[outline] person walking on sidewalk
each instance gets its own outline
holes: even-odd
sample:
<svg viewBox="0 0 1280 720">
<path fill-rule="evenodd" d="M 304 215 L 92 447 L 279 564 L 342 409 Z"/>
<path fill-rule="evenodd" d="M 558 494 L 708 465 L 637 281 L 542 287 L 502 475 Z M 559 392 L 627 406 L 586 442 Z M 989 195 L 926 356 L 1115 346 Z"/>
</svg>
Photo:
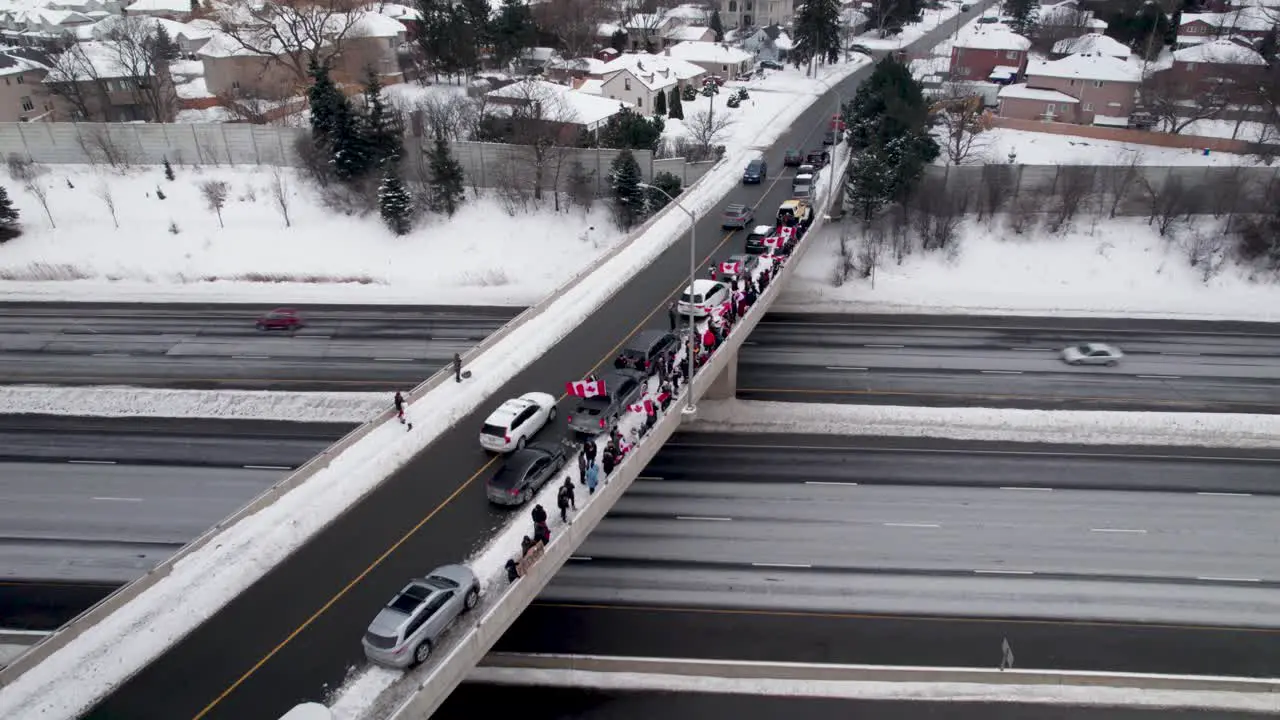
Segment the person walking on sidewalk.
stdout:
<svg viewBox="0 0 1280 720">
<path fill-rule="evenodd" d="M 561 486 L 557 495 L 557 505 L 560 511 L 562 523 L 566 523 L 568 511 L 570 507 L 570 503 L 568 493 L 563 485 Z"/>
<path fill-rule="evenodd" d="M 405 402 L 401 391 L 396 391 L 394 398 L 394 404 L 397 416 L 401 424 L 405 424 L 406 420 L 405 421 L 404 406 Z"/>
<path fill-rule="evenodd" d="M 675 301 L 672 301 L 667 308 L 667 312 L 669 320 L 670 330 L 674 332 L 677 328 L 678 318 Z"/>
<path fill-rule="evenodd" d="M 564 485 L 562 487 L 562 492 L 564 492 L 568 499 L 571 508 L 576 511 L 576 504 L 575 489 L 570 478 L 566 478 Z"/>
<path fill-rule="evenodd" d="M 459 353 L 454 353 L 452 364 L 455 376 L 455 382 L 461 383 L 463 379 L 462 370 L 462 360 Z"/>
<path fill-rule="evenodd" d="M 535 525 L 541 523 L 545 523 L 548 517 L 545 510 L 541 504 L 536 504 L 531 513 L 531 517 Z"/>
</svg>

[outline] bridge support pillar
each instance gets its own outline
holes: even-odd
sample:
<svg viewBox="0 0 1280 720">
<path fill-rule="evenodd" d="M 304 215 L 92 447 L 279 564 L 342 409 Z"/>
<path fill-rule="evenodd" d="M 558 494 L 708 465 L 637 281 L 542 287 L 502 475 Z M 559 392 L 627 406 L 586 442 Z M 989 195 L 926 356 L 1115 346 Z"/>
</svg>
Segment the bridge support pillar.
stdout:
<svg viewBox="0 0 1280 720">
<path fill-rule="evenodd" d="M 703 396 L 708 400 L 727 400 L 736 398 L 737 380 L 737 351 L 728 360 L 725 367 L 713 381 Z"/>
</svg>

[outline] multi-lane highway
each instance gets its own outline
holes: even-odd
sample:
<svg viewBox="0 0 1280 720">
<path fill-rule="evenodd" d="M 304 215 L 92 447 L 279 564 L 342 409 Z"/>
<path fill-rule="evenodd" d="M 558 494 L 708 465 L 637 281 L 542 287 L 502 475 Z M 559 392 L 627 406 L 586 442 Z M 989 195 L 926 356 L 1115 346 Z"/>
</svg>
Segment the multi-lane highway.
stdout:
<svg viewBox="0 0 1280 720">
<path fill-rule="evenodd" d="M 1274 531 L 1280 454 L 1207 453 L 1202 450 L 1061 448 L 910 441 L 864 448 L 862 439 L 694 435 L 676 436 L 541 596 L 497 647 L 508 651 L 853 663 L 987 666 L 999 658 L 1000 639 L 1009 637 L 1024 667 L 1222 674 L 1274 675 L 1280 668 L 1280 538 Z"/>
<path fill-rule="evenodd" d="M 495 464 L 477 445 L 476 432 L 484 417 L 503 399 L 532 390 L 555 390 L 612 360 L 624 341 L 643 328 L 667 326 L 666 308 L 686 282 L 690 248 L 682 242 L 668 249 L 635 277 L 617 279 L 619 289 L 606 308 L 592 316 L 495 394 L 495 398 L 467 417 L 309 543 L 99 704 L 89 717 L 171 718 L 201 716 L 207 718 L 277 717 L 302 698 L 317 699 L 344 680 L 350 667 L 364 663 L 359 640 L 371 617 L 407 579 L 434 565 L 463 560 L 491 534 L 507 513 L 489 508 L 482 480 Z M 765 153 L 775 168 L 781 168 L 784 149 L 818 146 L 838 99 L 832 92 L 804 112 Z M 741 250 L 744 235 L 722 231 L 717 210 L 698 221 L 696 257 L 703 267 Z M 723 201 L 756 205 L 760 216 L 768 219 L 791 193 L 787 174 L 779 171 L 761 186 L 737 186 Z M 868 66 L 837 86 L 843 98 L 851 98 L 858 83 L 870 73 Z M 938 27 L 919 43 L 926 48 L 939 42 L 952 27 Z"/>
<path fill-rule="evenodd" d="M 258 331 L 254 321 L 270 307 L 229 305 L 7 304 L 0 306 L 0 378 L 7 383 L 74 385 L 122 384 L 165 388 L 367 391 L 409 389 L 450 361 L 455 353 L 464 353 L 517 314 L 521 308 L 377 306 L 360 307 L 298 306 L 308 324 L 297 331 Z"/>
<path fill-rule="evenodd" d="M 1269 324 L 1110 319 L 993 317 L 886 316 L 774 313 L 756 328 L 739 357 L 738 396 L 749 399 L 901 405 L 1267 413 L 1280 412 L 1280 330 Z M 1115 367 L 1068 367 L 1058 356 L 1063 347 L 1082 342 L 1107 342 L 1119 346 L 1127 356 Z"/>
</svg>

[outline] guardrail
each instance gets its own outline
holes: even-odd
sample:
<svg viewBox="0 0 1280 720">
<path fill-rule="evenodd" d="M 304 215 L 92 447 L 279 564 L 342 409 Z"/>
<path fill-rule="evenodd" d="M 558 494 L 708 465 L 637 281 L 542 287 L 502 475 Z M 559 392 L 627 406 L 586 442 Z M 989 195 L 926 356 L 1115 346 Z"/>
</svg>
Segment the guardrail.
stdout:
<svg viewBox="0 0 1280 720">
<path fill-rule="evenodd" d="M 395 411 L 388 409 L 350 432 L 282 480 L 264 491 L 247 504 L 194 539 L 174 555 L 157 565 L 145 575 L 113 592 L 28 650 L 0 671 L 0 687 L 6 685 L 106 617 L 170 574 L 177 563 L 203 547 L 223 530 L 256 513 L 331 464 L 334 459 L 383 423 L 393 419 Z M 568 291 L 635 243 L 654 225 L 677 208 L 671 203 L 628 234 L 625 239 L 539 301 L 522 312 L 464 354 L 464 366 L 491 348 L 514 331 L 542 313 Z M 445 366 L 409 392 L 409 403 L 414 402 L 452 377 L 452 367 Z M 694 190 L 727 160 L 723 159 L 687 188 L 682 195 Z"/>
</svg>

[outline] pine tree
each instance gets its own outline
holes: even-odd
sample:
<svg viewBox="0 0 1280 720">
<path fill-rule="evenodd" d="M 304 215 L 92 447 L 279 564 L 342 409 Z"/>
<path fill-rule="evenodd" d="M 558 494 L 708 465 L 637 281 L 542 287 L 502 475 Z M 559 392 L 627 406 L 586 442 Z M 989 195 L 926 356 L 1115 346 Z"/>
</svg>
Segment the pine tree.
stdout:
<svg viewBox="0 0 1280 720">
<path fill-rule="evenodd" d="M 454 36 L 454 14 L 448 0 L 416 0 L 416 6 L 421 16 L 419 35 L 417 39 L 421 56 L 427 68 L 436 73 L 449 73 L 458 65 L 456 44 Z"/>
<path fill-rule="evenodd" d="M 715 36 L 715 42 L 723 42 L 725 32 L 723 22 L 718 8 L 713 10 L 709 23 L 709 27 L 713 32 Z"/>
<path fill-rule="evenodd" d="M 163 64 L 177 60 L 180 56 L 180 49 L 169 34 L 164 25 L 157 23 L 155 33 L 151 40 L 151 48 L 153 56 L 157 64 Z"/>
<path fill-rule="evenodd" d="M 332 166 L 335 174 L 339 179 L 346 181 L 361 178 L 372 166 L 372 151 L 368 144 L 362 116 L 347 103 L 339 107 L 334 119 L 334 127 L 329 139 Z"/>
<path fill-rule="evenodd" d="M 174 181 L 175 175 L 172 167 L 166 156 L 163 160 L 163 168 L 164 174 L 166 179 L 170 181 Z"/>
<path fill-rule="evenodd" d="M 678 88 L 673 87 L 669 96 L 669 107 L 668 118 L 682 120 L 684 117 L 683 112 L 681 94 Z"/>
<path fill-rule="evenodd" d="M 400 177 L 395 164 L 388 164 L 378 191 L 379 212 L 384 222 L 396 235 L 406 235 L 411 228 L 413 213 L 413 205 L 411 196 Z"/>
<path fill-rule="evenodd" d="M 929 103 L 925 100 L 920 83 L 913 78 L 908 68 L 890 56 L 877 64 L 871 76 L 859 86 L 854 98 L 847 106 L 845 114 L 851 145 L 856 150 L 873 145 L 885 145 L 888 139 L 916 132 L 929 123 Z"/>
<path fill-rule="evenodd" d="M 0 186 L 0 242 L 17 237 L 21 232 L 18 223 L 20 215 L 18 210 L 14 208 L 6 188 Z"/>
<path fill-rule="evenodd" d="M 449 33 L 453 50 L 451 60 L 446 67 L 452 72 L 469 76 L 479 70 L 483 50 L 490 42 L 489 0 L 458 0 L 449 13 Z"/>
<path fill-rule="evenodd" d="M 671 202 L 669 198 L 678 198 L 682 191 L 682 183 L 680 178 L 672 173 L 663 171 L 656 174 L 651 184 L 655 187 L 648 190 L 647 203 L 647 213 L 652 214 L 660 210 Z"/>
<path fill-rule="evenodd" d="M 1005 16 L 1009 18 L 1008 24 L 1015 32 L 1025 37 L 1029 37 L 1036 27 L 1038 22 L 1039 0 L 1004 0 L 1002 9 Z"/>
<path fill-rule="evenodd" d="M 858 212 L 864 222 L 870 222 L 879 211 L 892 199 L 894 170 L 889 165 L 889 159 L 880 147 L 874 147 L 855 154 L 849 163 L 845 183 L 846 198 Z"/>
<path fill-rule="evenodd" d="M 403 153 L 402 134 L 392 115 L 387 112 L 382 94 L 382 86 L 376 73 L 370 68 L 367 75 L 364 88 L 365 110 L 361 129 L 364 134 L 364 141 L 368 149 L 368 167 L 373 168 L 381 167 L 385 162 L 401 157 Z"/>
<path fill-rule="evenodd" d="M 190 11 L 193 15 L 198 14 L 201 10 L 199 0 L 190 0 Z"/>
<path fill-rule="evenodd" d="M 313 62 L 308 69 L 313 82 L 308 91 L 308 97 L 310 108 L 310 119 L 313 140 L 320 144 L 328 144 L 337 126 L 339 114 L 349 106 L 349 102 L 332 81 L 327 63 L 318 64 Z"/>
<path fill-rule="evenodd" d="M 815 58 L 820 61 L 833 62 L 837 61 L 841 50 L 840 31 L 840 9 L 839 0 L 806 0 L 795 19 L 793 32 L 795 44 L 791 56 L 797 67 Z"/>
<path fill-rule="evenodd" d="M 535 42 L 536 29 L 527 0 L 503 0 L 497 17 L 492 26 L 492 38 L 494 50 L 494 58 L 500 68 L 505 68 L 526 49 L 533 46 Z"/>
<path fill-rule="evenodd" d="M 429 170 L 431 179 L 430 196 L 431 210 L 438 212 L 442 212 L 452 217 L 465 199 L 464 179 L 463 170 L 460 163 L 453 157 L 448 143 L 437 136 L 432 148 L 428 153 Z"/>
<path fill-rule="evenodd" d="M 667 113 L 666 92 L 660 91 L 656 95 L 654 105 L 654 115 L 658 117 L 665 117 Z"/>
<path fill-rule="evenodd" d="M 630 150 L 622 150 L 613 161 L 610 168 L 610 185 L 612 192 L 614 214 L 621 228 L 630 229 L 644 217 L 646 206 L 646 199 L 644 189 L 640 187 L 643 177 L 638 163 Z"/>
</svg>

